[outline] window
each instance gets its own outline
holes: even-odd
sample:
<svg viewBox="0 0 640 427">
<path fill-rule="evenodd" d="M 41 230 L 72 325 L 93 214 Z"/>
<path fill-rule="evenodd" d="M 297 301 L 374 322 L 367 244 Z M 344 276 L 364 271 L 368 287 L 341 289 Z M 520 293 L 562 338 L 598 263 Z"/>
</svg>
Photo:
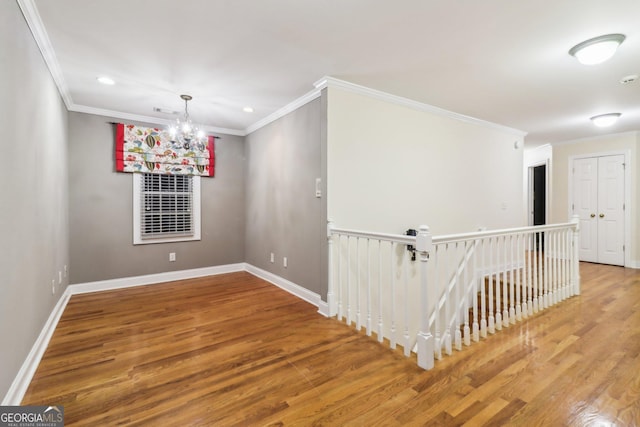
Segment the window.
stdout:
<svg viewBox="0 0 640 427">
<path fill-rule="evenodd" d="M 142 173 L 135 173 L 133 177 L 133 213 L 134 233 L 133 244 L 139 244 L 160 243 L 181 241 L 200 240 L 200 177 L 187 175 L 173 175 Z"/>
</svg>

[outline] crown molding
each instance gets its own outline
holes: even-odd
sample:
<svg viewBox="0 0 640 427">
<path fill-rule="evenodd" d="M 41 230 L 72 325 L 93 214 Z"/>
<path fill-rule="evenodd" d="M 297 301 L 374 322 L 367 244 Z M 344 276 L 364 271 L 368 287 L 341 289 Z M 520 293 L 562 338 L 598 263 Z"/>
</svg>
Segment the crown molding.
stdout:
<svg viewBox="0 0 640 427">
<path fill-rule="evenodd" d="M 406 107 L 419 111 L 426 112 L 456 120 L 511 134 L 518 137 L 523 137 L 527 135 L 527 132 L 468 116 L 457 113 L 427 104 L 392 94 L 334 78 L 329 76 L 326 76 L 314 83 L 317 90 L 321 90 L 325 88 L 336 88 L 365 96 L 398 105 Z"/>
<path fill-rule="evenodd" d="M 33 0 L 16 0 L 19 6 L 46 64 L 62 98 L 68 110 L 74 104 L 65 81 L 59 64 L 49 38 Z"/>
<path fill-rule="evenodd" d="M 307 93 L 262 119 L 252 124 L 245 129 L 245 134 L 249 134 L 275 121 L 289 113 L 294 111 L 302 106 L 319 97 L 321 93 L 321 89 L 315 89 Z"/>
<path fill-rule="evenodd" d="M 103 109 L 81 105 L 74 104 L 67 108 L 69 111 L 90 114 L 140 122 L 167 126 L 175 122 L 173 120 L 141 115 L 126 113 L 118 111 Z M 241 130 L 208 126 L 202 124 L 201 128 L 206 132 L 240 136 L 246 136 L 245 132 Z"/>
<path fill-rule="evenodd" d="M 202 126 L 208 132 L 241 136 L 245 136 L 269 124 L 304 105 L 320 96 L 321 90 L 328 87 L 337 88 L 387 102 L 473 124 L 523 137 L 527 134 L 526 132 L 456 113 L 434 106 L 359 85 L 331 77 L 326 76 L 314 83 L 315 89 L 307 93 L 262 119 L 250 125 L 243 130 Z M 74 104 L 72 99 L 56 56 L 35 4 L 33 0 L 16 0 L 38 46 L 61 96 L 68 110 L 72 111 L 151 123 L 156 124 L 168 125 L 170 121 L 165 119 L 138 115 Z"/>
<path fill-rule="evenodd" d="M 640 138 L 640 131 L 635 130 L 629 131 L 610 133 L 605 134 L 593 135 L 581 138 L 555 142 L 548 144 L 554 147 L 591 142 L 603 140 L 608 140 L 612 138 L 623 137 L 637 135 L 638 138 Z"/>
</svg>

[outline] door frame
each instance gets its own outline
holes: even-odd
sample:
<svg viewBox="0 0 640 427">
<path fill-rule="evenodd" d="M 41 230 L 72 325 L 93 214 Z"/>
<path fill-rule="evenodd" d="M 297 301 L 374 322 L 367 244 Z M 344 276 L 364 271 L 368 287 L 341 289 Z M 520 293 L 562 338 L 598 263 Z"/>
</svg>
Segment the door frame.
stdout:
<svg viewBox="0 0 640 427">
<path fill-rule="evenodd" d="M 630 150 L 612 150 L 614 151 L 596 152 L 569 156 L 568 161 L 568 217 L 572 219 L 573 213 L 574 198 L 573 187 L 573 177 L 574 161 L 578 159 L 618 155 L 624 155 L 624 203 L 625 207 L 624 212 L 624 267 L 634 268 L 631 264 L 631 225 L 632 211 L 633 207 L 631 203 L 631 172 L 632 168 L 631 161 L 631 154 Z"/>
<path fill-rule="evenodd" d="M 527 200 L 528 200 L 527 209 L 528 226 L 533 226 L 534 220 L 533 212 L 534 206 L 534 199 L 533 201 L 534 194 L 533 190 L 534 184 L 533 179 L 534 167 L 545 166 L 545 222 L 548 223 L 550 215 L 550 202 L 551 198 L 550 191 L 550 163 L 549 159 L 547 159 L 534 163 L 527 164 L 528 187 Z"/>
</svg>

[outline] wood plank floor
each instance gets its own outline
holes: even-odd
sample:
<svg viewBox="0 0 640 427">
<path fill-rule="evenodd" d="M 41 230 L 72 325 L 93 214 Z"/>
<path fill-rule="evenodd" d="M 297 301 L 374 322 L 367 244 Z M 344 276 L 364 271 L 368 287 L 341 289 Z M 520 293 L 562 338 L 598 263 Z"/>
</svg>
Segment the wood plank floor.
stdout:
<svg viewBox="0 0 640 427">
<path fill-rule="evenodd" d="M 239 273 L 128 289 L 72 296 L 22 404 L 65 405 L 65 425 L 242 426 L 411 426 L 415 425 L 634 426 L 640 421 L 640 270 L 582 263 L 582 295 L 566 301 L 515 326 L 511 326 L 437 363 L 432 371 L 421 371 L 415 362 L 332 319 L 320 317 L 314 307 L 249 274 Z"/>
</svg>

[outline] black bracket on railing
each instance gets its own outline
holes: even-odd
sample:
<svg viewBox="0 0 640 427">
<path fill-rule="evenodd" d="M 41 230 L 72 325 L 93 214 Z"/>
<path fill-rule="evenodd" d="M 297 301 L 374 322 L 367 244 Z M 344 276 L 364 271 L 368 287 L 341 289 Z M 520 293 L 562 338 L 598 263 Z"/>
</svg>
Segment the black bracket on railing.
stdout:
<svg viewBox="0 0 640 427">
<path fill-rule="evenodd" d="M 415 261 L 416 259 L 416 249 L 413 245 L 409 244 L 407 246 L 407 250 L 411 252 L 411 261 Z M 414 229 L 410 229 L 406 230 L 405 235 L 412 236 L 416 236 L 418 232 Z"/>
</svg>

